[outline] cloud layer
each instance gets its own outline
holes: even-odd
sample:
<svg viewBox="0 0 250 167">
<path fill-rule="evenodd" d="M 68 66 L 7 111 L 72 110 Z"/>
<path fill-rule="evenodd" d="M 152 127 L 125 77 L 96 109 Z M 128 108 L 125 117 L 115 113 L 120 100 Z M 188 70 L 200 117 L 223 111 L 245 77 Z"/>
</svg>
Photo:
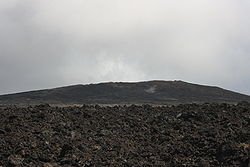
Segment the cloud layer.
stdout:
<svg viewBox="0 0 250 167">
<path fill-rule="evenodd" d="M 135 81 L 157 79 L 164 79 L 168 80 L 179 79 L 192 82 L 218 86 L 250 94 L 250 30 L 250 1 L 244 0 L 237 1 L 233 0 L 191 0 L 187 1 L 183 0 L 172 1 L 168 0 L 128 0 L 124 1 L 116 0 L 70 0 L 44 0 L 40 1 L 26 0 L 9 0 L 0 2 L 0 76 L 1 80 L 0 93 L 6 93 L 59 86 L 80 83 L 88 83 L 108 81 Z"/>
</svg>

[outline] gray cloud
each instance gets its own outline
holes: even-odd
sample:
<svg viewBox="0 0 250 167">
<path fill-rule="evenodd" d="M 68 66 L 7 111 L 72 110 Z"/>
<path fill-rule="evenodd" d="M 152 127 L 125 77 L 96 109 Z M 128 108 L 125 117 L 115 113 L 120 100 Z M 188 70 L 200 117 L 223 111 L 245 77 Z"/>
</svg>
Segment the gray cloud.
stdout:
<svg viewBox="0 0 250 167">
<path fill-rule="evenodd" d="M 237 1 L 231 0 L 192 0 L 188 1 L 182 0 L 173 1 L 163 0 L 129 0 L 125 1 L 109 0 L 85 0 L 81 1 L 53 0 L 34 1 L 30 0 L 9 0 L 0 2 L 0 76 L 1 80 L 0 93 L 6 93 L 59 86 L 71 84 L 110 81 L 132 81 L 158 79 L 179 79 L 192 82 L 218 86 L 250 94 L 250 51 L 249 47 L 250 39 L 250 2 L 246 0 Z"/>
</svg>

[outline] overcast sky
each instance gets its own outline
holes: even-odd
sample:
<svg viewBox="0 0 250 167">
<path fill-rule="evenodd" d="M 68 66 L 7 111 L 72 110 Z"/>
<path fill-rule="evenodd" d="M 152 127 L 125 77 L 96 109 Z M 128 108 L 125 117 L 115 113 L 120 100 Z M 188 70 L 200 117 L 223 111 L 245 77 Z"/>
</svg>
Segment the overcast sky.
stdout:
<svg viewBox="0 0 250 167">
<path fill-rule="evenodd" d="M 244 0 L 42 0 L 38 1 L 30 0 L 0 0 L 0 94 L 77 84 L 94 83 L 106 81 L 137 81 L 158 79 L 163 80 L 182 80 L 195 83 L 218 86 L 240 92 L 250 94 L 250 0 Z"/>
</svg>

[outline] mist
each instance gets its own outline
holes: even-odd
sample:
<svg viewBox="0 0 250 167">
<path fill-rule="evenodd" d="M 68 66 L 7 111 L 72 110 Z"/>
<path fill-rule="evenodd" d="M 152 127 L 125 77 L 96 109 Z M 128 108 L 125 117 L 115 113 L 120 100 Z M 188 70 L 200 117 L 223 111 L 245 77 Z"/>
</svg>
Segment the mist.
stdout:
<svg viewBox="0 0 250 167">
<path fill-rule="evenodd" d="M 0 1 L 0 66 L 0 94 L 55 87 L 66 85 L 118 81 L 167 80 L 179 80 L 208 85 L 214 85 L 250 95 L 250 44 L 250 1 L 244 0 L 237 1 L 231 0 L 191 0 L 187 1 L 183 0 L 172 1 L 168 0 L 129 0 L 125 1 L 109 0 L 85 0 L 81 1 L 75 0 L 45 0 L 41 1 L 23 0 Z"/>
</svg>

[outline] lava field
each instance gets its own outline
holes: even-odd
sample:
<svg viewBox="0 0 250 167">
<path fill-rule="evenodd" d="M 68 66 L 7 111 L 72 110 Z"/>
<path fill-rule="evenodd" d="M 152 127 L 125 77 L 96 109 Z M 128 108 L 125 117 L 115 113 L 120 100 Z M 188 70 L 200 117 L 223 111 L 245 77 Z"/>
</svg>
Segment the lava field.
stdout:
<svg viewBox="0 0 250 167">
<path fill-rule="evenodd" d="M 52 107 L 48 105 L 42 105 L 26 107 L 8 106 L 0 106 L 0 167 L 24 166 L 33 167 L 68 167 L 72 166 L 79 167 L 83 167 L 122 166 L 127 167 L 188 166 L 200 167 L 221 166 L 250 167 L 250 103 L 243 102 L 235 105 L 229 104 L 192 104 L 173 106 L 154 106 L 146 105 L 138 106 L 134 105 L 126 106 L 112 106 L 86 105 L 75 107 Z"/>
</svg>

